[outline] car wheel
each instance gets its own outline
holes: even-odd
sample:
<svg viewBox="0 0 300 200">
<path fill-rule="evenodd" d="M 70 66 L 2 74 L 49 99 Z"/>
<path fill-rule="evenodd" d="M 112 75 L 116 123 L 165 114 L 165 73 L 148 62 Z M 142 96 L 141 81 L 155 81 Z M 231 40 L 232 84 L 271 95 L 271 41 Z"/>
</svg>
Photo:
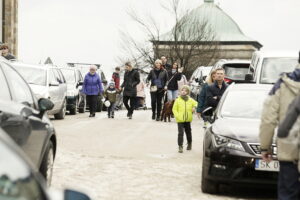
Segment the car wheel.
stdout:
<svg viewBox="0 0 300 200">
<path fill-rule="evenodd" d="M 55 119 L 64 119 L 66 114 L 66 100 L 65 100 L 61 109 L 60 112 L 54 115 Z"/>
<path fill-rule="evenodd" d="M 219 191 L 219 184 L 213 181 L 206 179 L 206 173 L 204 160 L 205 158 L 203 154 L 202 170 L 201 185 L 201 189 L 203 193 L 213 194 L 217 194 Z"/>
<path fill-rule="evenodd" d="M 47 184 L 47 186 L 50 186 L 51 184 L 53 172 L 54 158 L 54 150 L 53 143 L 50 141 L 47 148 L 42 161 L 40 169 L 40 173 L 43 175 L 46 180 Z"/>
<path fill-rule="evenodd" d="M 78 102 L 76 98 L 75 103 L 74 107 L 75 106 L 73 109 L 70 109 L 70 114 L 72 115 L 76 115 L 78 107 L 77 104 L 78 106 Z"/>
</svg>

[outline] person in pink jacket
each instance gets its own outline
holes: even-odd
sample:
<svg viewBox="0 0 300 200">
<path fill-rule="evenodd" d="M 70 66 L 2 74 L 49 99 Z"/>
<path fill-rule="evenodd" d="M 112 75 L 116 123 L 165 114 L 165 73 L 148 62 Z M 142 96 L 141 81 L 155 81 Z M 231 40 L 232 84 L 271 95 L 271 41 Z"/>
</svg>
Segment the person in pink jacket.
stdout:
<svg viewBox="0 0 300 200">
<path fill-rule="evenodd" d="M 137 91 L 136 104 L 135 108 L 138 109 L 138 108 L 143 106 L 145 98 L 145 83 L 141 80 L 139 84 L 135 87 L 137 87 Z"/>
</svg>

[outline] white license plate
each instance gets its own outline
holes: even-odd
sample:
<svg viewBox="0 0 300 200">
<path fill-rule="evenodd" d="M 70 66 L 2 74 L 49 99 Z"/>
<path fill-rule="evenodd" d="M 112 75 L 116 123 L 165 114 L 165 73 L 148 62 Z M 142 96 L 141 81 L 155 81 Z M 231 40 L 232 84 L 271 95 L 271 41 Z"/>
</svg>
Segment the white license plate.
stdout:
<svg viewBox="0 0 300 200">
<path fill-rule="evenodd" d="M 255 164 L 255 170 L 262 171 L 273 171 L 278 172 L 280 167 L 279 162 L 280 161 L 274 161 L 274 160 L 268 163 L 264 161 L 261 159 L 256 159 Z"/>
</svg>

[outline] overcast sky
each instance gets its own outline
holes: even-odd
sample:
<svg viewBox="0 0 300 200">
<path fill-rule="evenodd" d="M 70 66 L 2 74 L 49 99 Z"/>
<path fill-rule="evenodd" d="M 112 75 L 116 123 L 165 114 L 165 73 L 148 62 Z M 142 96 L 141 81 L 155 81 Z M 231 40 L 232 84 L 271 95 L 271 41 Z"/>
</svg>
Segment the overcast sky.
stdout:
<svg viewBox="0 0 300 200">
<path fill-rule="evenodd" d="M 161 32 L 168 32 L 172 26 L 172 23 L 168 21 L 170 14 L 161 8 L 161 2 L 166 0 L 84 0 L 23 0 L 19 2 L 19 58 L 25 62 L 33 63 L 37 63 L 41 60 L 44 61 L 49 55 L 55 63 L 62 65 L 67 62 L 78 62 L 101 63 L 106 70 L 110 69 L 118 64 L 116 59 L 120 53 L 120 30 L 129 32 L 140 41 L 144 40 L 145 36 L 126 14 L 126 11 L 132 8 L 136 10 L 142 15 L 151 14 L 162 21 Z M 264 45 L 264 49 L 271 50 L 276 50 L 280 49 L 289 50 L 300 50 L 300 29 L 299 24 L 300 14 L 299 10 L 300 6 L 300 0 L 216 0 L 220 7 L 235 20 L 246 35 L 258 41 Z M 204 0 L 186 0 L 185 8 L 194 8 L 200 6 Z"/>
</svg>

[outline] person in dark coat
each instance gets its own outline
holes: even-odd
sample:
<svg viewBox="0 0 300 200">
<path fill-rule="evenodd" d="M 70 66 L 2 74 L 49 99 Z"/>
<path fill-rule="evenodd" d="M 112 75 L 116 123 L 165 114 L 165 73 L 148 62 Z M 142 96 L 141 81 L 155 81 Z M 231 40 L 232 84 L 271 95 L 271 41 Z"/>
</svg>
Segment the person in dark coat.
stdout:
<svg viewBox="0 0 300 200">
<path fill-rule="evenodd" d="M 134 69 L 133 68 L 130 62 L 126 62 L 125 65 L 126 71 L 124 75 L 124 81 L 121 86 L 121 87 L 123 91 L 123 102 L 128 112 L 127 115 L 128 118 L 131 119 L 134 111 L 135 100 L 137 95 L 137 91 L 136 87 L 140 82 L 140 76 L 138 71 Z M 129 104 L 129 100 L 130 102 L 130 107 Z"/>
<path fill-rule="evenodd" d="M 168 71 L 172 69 L 172 66 L 166 62 L 168 61 L 166 57 L 167 56 L 161 56 L 162 68 Z"/>
<path fill-rule="evenodd" d="M 225 75 L 225 71 L 223 68 L 220 68 L 216 69 L 216 78 L 213 84 L 207 87 L 206 105 L 205 108 L 212 107 L 214 111 L 214 109 L 216 109 L 221 98 L 228 86 L 225 82 L 224 79 Z"/>
<path fill-rule="evenodd" d="M 147 85 L 149 85 L 149 81 L 151 81 L 151 85 L 150 90 L 151 98 L 152 114 L 152 118 L 154 121 L 156 116 L 156 121 L 159 121 L 162 107 L 162 100 L 166 89 L 167 89 L 166 85 L 168 80 L 168 76 L 167 71 L 162 68 L 162 61 L 158 59 L 158 60 L 155 61 L 155 66 L 153 70 L 151 70 L 147 78 Z"/>
<path fill-rule="evenodd" d="M 4 44 L 3 43 L 0 47 L 1 55 L 7 59 L 8 60 L 15 60 L 16 58 L 15 56 L 9 53 L 9 49 L 8 45 Z"/>
<path fill-rule="evenodd" d="M 175 62 L 172 67 L 172 69 L 168 71 L 168 80 L 167 89 L 168 89 L 167 93 L 168 101 L 170 102 L 178 97 L 178 81 L 180 81 L 182 77 L 182 69 L 178 69 L 178 64 Z"/>
<path fill-rule="evenodd" d="M 103 88 L 100 76 L 96 73 L 97 67 L 98 66 L 92 65 L 90 67 L 90 72 L 85 76 L 83 86 L 83 91 L 86 96 L 87 103 L 89 104 L 90 116 L 88 117 L 95 117 L 95 114 L 97 106 L 97 99 L 98 95 L 103 93 Z"/>
<path fill-rule="evenodd" d="M 207 92 L 209 85 L 213 84 L 215 80 L 216 70 L 212 70 L 210 74 L 206 78 L 205 82 L 202 87 L 200 94 L 198 95 L 198 99 L 197 114 L 200 119 L 202 117 L 204 121 L 204 127 L 202 128 L 206 128 L 207 126 L 207 120 L 202 114 L 203 110 L 204 111 L 206 104 Z"/>
</svg>

